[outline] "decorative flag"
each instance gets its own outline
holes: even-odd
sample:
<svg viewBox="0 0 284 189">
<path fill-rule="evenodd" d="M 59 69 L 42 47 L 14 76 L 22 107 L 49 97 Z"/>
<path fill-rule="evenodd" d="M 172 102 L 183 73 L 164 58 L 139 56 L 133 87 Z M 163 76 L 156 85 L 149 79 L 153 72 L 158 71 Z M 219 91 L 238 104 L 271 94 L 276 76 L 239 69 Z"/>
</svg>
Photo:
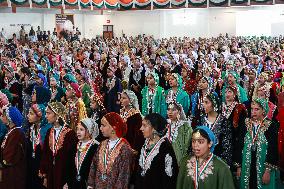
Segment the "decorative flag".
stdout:
<svg viewBox="0 0 284 189">
<path fill-rule="evenodd" d="M 188 7 L 191 8 L 206 8 L 207 6 L 207 0 L 188 0 Z"/>
<path fill-rule="evenodd" d="M 227 7 L 228 5 L 228 0 L 209 0 L 209 7 Z"/>
<path fill-rule="evenodd" d="M 185 7 L 186 1 L 187 0 L 171 0 L 170 4 L 171 2 L 171 7 L 174 8 L 178 8 Z"/>
<path fill-rule="evenodd" d="M 170 0 L 153 0 L 153 7 L 156 9 L 164 8 L 168 8 L 170 5 Z"/>
<path fill-rule="evenodd" d="M 122 9 L 123 9 L 127 10 L 132 9 L 132 8 L 134 4 L 134 0 L 120 0 L 119 2 L 121 10 Z"/>
<path fill-rule="evenodd" d="M 135 8 L 140 9 L 151 9 L 151 0 L 136 0 L 135 4 Z"/>
</svg>

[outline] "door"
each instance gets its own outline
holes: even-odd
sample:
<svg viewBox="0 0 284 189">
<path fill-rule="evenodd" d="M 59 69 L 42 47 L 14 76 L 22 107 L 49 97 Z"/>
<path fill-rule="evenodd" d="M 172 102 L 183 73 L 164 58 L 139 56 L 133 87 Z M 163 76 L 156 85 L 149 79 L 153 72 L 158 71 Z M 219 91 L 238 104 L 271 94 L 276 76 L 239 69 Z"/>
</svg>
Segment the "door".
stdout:
<svg viewBox="0 0 284 189">
<path fill-rule="evenodd" d="M 104 25 L 103 28 L 103 38 L 105 38 L 112 39 L 113 37 L 113 25 Z"/>
</svg>

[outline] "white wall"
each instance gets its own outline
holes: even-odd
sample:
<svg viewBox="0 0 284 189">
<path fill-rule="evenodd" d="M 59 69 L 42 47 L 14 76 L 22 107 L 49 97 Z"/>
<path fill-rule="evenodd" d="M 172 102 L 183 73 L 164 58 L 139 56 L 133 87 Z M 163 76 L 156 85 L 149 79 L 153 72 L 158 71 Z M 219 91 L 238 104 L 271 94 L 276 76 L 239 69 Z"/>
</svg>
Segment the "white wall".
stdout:
<svg viewBox="0 0 284 189">
<path fill-rule="evenodd" d="M 114 32 L 115 36 L 121 36 L 123 32 L 127 35 L 134 35 L 143 34 L 152 35 L 157 38 L 176 36 L 205 37 L 217 36 L 221 33 L 228 33 L 231 35 L 277 35 L 284 34 L 284 5 L 277 5 L 261 7 L 259 6 L 250 7 L 228 8 L 191 9 L 139 11 L 103 11 L 103 15 L 100 11 L 83 11 L 65 10 L 66 13 L 74 14 L 74 19 L 75 25 L 82 32 L 82 36 L 88 38 L 94 37 L 103 33 L 103 25 L 114 25 Z M 11 24 L 30 24 L 36 28 L 38 25 L 45 30 L 52 30 L 55 26 L 55 14 L 61 11 L 57 10 L 17 8 L 17 14 L 11 13 L 11 9 L 0 9 L 0 27 L 4 27 L 10 35 L 15 31 L 18 35 L 19 27 L 11 26 Z"/>
</svg>

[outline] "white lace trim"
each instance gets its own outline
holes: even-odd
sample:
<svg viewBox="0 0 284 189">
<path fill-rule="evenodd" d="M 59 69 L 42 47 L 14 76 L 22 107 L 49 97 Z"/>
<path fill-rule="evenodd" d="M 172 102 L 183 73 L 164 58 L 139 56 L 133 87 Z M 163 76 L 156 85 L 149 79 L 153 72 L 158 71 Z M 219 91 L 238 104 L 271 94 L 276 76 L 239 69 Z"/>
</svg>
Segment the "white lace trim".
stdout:
<svg viewBox="0 0 284 189">
<path fill-rule="evenodd" d="M 195 169 L 196 159 L 194 156 L 190 158 L 187 162 L 188 173 L 187 176 L 191 177 L 194 182 L 195 178 Z M 209 163 L 207 167 L 200 176 L 199 179 L 202 181 L 204 181 L 208 176 L 212 174 L 213 175 L 214 166 L 213 165 L 213 158 Z"/>
<path fill-rule="evenodd" d="M 146 145 L 144 145 L 141 150 L 141 152 L 139 160 L 139 165 L 142 169 L 141 176 L 145 176 L 146 173 L 149 168 L 150 170 L 151 164 L 154 158 L 159 152 L 160 147 L 163 142 L 165 141 L 165 137 L 163 137 L 157 142 L 156 147 L 152 152 L 151 150 L 149 157 L 145 156 L 146 152 Z M 150 141 L 149 140 L 148 138 L 145 142 L 145 144 L 146 144 Z"/>
<path fill-rule="evenodd" d="M 173 171 L 172 162 L 172 158 L 168 153 L 165 158 L 165 171 L 167 175 L 167 176 L 172 177 Z"/>
</svg>

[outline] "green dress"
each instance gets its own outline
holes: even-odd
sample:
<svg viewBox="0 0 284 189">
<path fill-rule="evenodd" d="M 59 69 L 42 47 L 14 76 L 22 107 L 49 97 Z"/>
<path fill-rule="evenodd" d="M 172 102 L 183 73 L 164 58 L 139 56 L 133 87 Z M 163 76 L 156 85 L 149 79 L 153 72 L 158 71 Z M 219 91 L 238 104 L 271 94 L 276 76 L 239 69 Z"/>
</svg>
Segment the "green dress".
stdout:
<svg viewBox="0 0 284 189">
<path fill-rule="evenodd" d="M 211 161 L 210 161 L 205 169 L 202 173 L 199 178 L 198 187 L 198 189 L 235 189 L 230 169 L 229 168 L 222 160 L 217 157 L 213 155 L 213 157 Z M 195 156 L 190 156 L 192 157 L 187 156 L 182 160 L 178 177 L 177 185 L 176 189 L 196 189 L 194 181 L 195 176 L 195 166 L 196 160 Z"/>
<path fill-rule="evenodd" d="M 142 96 L 142 115 L 145 116 L 150 113 L 158 113 L 162 115 L 164 117 L 166 117 L 167 113 L 166 101 L 165 98 L 164 94 L 164 90 L 162 87 L 158 86 L 156 88 L 154 92 L 152 94 L 149 90 L 149 86 L 145 86 L 141 92 Z"/>
<path fill-rule="evenodd" d="M 192 129 L 189 122 L 185 121 L 178 121 L 178 122 L 171 124 L 168 127 L 168 131 L 166 135 L 172 144 L 176 157 L 179 166 L 182 159 L 183 158 L 187 156 L 188 156 L 188 149 L 190 145 L 191 136 L 192 132 Z"/>
<path fill-rule="evenodd" d="M 266 119 L 263 121 L 262 125 L 257 125 L 258 127 L 255 126 L 250 119 L 246 119 L 245 123 L 247 128 L 247 133 L 245 137 L 244 144 L 242 162 L 241 171 L 240 188 L 243 189 L 253 188 L 264 189 L 276 189 L 275 175 L 276 173 L 276 166 L 278 161 L 277 142 L 278 125 L 272 124 L 270 120 Z M 270 174 L 270 182 L 267 186 L 262 183 L 262 177 L 265 171 L 266 166 L 271 169 Z M 252 143 L 253 139 L 256 142 Z"/>
<path fill-rule="evenodd" d="M 89 85 L 85 83 L 81 89 L 82 93 L 82 99 L 85 105 L 87 112 L 87 113 L 89 116 L 91 111 L 90 107 L 90 103 L 91 89 Z"/>
</svg>

